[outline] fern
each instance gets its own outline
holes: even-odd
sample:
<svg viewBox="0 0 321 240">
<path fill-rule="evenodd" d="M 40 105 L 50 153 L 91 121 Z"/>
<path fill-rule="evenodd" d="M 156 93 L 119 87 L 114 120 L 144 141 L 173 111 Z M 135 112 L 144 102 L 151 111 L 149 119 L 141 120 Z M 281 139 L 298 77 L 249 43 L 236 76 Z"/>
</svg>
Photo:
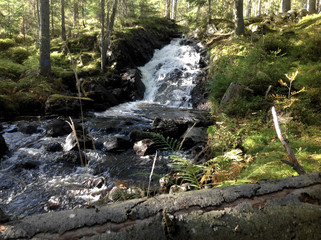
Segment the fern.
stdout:
<svg viewBox="0 0 321 240">
<path fill-rule="evenodd" d="M 201 179 L 203 175 L 203 172 L 205 168 L 203 165 L 191 164 L 191 160 L 181 157 L 177 155 L 170 155 L 173 160 L 172 166 L 173 170 L 178 172 L 182 174 L 183 181 L 186 182 L 190 183 L 191 186 L 200 189 L 204 186 L 201 182 Z"/>
<path fill-rule="evenodd" d="M 147 134 L 151 135 L 156 146 L 159 149 L 165 150 L 168 149 L 171 151 L 175 152 L 179 150 L 180 150 L 180 141 L 177 140 L 177 139 L 169 137 L 169 136 L 166 137 L 159 133 L 151 132 L 147 132 Z"/>
</svg>

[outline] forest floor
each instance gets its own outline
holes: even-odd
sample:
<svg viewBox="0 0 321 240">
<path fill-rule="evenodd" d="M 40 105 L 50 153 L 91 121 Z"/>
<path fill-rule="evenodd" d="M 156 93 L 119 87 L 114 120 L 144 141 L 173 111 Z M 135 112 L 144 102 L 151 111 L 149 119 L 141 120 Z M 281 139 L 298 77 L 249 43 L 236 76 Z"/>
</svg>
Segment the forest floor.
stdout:
<svg viewBox="0 0 321 240">
<path fill-rule="evenodd" d="M 276 106 L 283 134 L 294 151 L 299 162 L 307 172 L 321 171 L 321 99 L 320 95 L 321 63 L 321 15 L 313 15 L 305 17 L 298 21 L 291 21 L 285 16 L 261 17 L 246 20 L 246 34 L 241 37 L 233 37 L 226 28 L 213 35 L 207 33 L 208 25 L 202 27 L 199 31 L 203 40 L 208 46 L 211 57 L 209 80 L 209 92 L 213 116 L 219 124 L 209 127 L 209 149 L 208 154 L 210 159 L 205 165 L 205 173 L 202 177 L 203 184 L 209 183 L 217 186 L 255 182 L 264 179 L 276 179 L 291 176 L 298 174 L 281 160 L 288 160 L 288 155 L 278 138 L 274 128 L 271 111 L 272 106 Z M 220 107 L 220 101 L 231 82 L 238 82 L 250 90 L 224 107 Z"/>
</svg>

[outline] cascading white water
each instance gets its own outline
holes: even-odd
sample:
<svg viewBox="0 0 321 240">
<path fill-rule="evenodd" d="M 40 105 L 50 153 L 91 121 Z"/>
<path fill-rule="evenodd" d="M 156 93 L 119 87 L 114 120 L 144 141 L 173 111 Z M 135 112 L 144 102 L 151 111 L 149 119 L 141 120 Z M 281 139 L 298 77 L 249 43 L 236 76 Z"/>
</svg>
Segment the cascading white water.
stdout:
<svg viewBox="0 0 321 240">
<path fill-rule="evenodd" d="M 199 67 L 200 58 L 201 58 L 200 54 L 193 46 L 184 44 L 184 39 L 173 39 L 171 43 L 159 50 L 155 50 L 153 57 L 146 65 L 138 68 L 142 74 L 142 81 L 145 85 L 146 88 L 143 100 L 123 104 L 113 107 L 102 113 L 96 113 L 95 115 L 99 117 L 126 115 L 135 115 L 140 110 L 142 105 L 147 104 L 159 104 L 171 107 L 190 108 L 192 107 L 191 98 L 191 92 L 195 86 L 194 81 L 202 72 Z"/>
<path fill-rule="evenodd" d="M 171 43 L 160 50 L 156 50 L 152 59 L 144 66 L 139 68 L 142 74 L 142 80 L 146 87 L 144 100 L 148 102 L 154 102 L 175 107 L 192 107 L 189 101 L 191 98 L 191 92 L 195 85 L 193 81 L 200 72 L 199 67 L 200 55 L 192 46 L 181 44 L 182 40 L 180 39 L 174 39 Z"/>
</svg>

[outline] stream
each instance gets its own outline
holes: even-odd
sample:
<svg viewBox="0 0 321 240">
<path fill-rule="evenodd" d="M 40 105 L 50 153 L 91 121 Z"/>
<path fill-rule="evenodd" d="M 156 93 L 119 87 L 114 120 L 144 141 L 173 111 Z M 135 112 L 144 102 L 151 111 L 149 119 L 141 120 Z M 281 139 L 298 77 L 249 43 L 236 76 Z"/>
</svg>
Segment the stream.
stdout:
<svg viewBox="0 0 321 240">
<path fill-rule="evenodd" d="M 67 131 L 63 134 L 53 134 L 57 127 L 66 128 L 66 119 L 44 119 L 37 117 L 16 121 L 2 123 L 3 130 L 1 132 L 8 146 L 9 151 L 0 162 L 0 207 L 5 213 L 19 218 L 27 215 L 89 206 L 95 204 L 112 202 L 108 195 L 114 186 L 121 186 L 129 189 L 135 187 L 146 189 L 155 154 L 138 155 L 133 148 L 134 133 L 141 132 L 152 129 L 155 119 L 171 119 L 191 124 L 204 116 L 204 112 L 192 109 L 192 91 L 195 86 L 195 79 L 205 74 L 200 65 L 200 51 L 205 49 L 201 44 L 189 45 L 185 39 L 174 39 L 170 44 L 155 52 L 153 58 L 146 65 L 139 68 L 142 74 L 142 80 L 146 88 L 144 99 L 139 101 L 126 103 L 109 109 L 104 112 L 87 113 L 85 117 L 85 128 L 89 131 L 95 147 L 88 147 L 81 158 Z M 169 152 L 163 151 L 158 153 L 153 178 L 153 186 L 157 189 L 159 178 L 170 171 L 170 163 Z M 76 125 L 80 123 L 80 119 L 73 119 Z M 81 161 L 86 161 L 88 165 L 82 166 Z M 182 135 L 174 135 L 178 139 Z"/>
</svg>

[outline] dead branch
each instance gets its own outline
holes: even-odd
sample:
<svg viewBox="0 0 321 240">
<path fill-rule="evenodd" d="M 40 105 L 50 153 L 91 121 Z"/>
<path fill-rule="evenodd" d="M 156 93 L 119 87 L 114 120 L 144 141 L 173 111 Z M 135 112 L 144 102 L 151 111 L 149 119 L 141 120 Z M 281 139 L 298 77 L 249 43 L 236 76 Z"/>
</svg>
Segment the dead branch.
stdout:
<svg viewBox="0 0 321 240">
<path fill-rule="evenodd" d="M 299 174 L 306 174 L 305 170 L 303 168 L 298 162 L 294 152 L 290 147 L 288 143 L 288 140 L 283 137 L 280 127 L 276 111 L 274 105 L 271 110 L 272 110 L 272 112 L 273 120 L 276 132 L 278 137 L 286 151 L 287 151 L 288 157 L 290 161 L 281 161 L 289 165 Z"/>
</svg>

